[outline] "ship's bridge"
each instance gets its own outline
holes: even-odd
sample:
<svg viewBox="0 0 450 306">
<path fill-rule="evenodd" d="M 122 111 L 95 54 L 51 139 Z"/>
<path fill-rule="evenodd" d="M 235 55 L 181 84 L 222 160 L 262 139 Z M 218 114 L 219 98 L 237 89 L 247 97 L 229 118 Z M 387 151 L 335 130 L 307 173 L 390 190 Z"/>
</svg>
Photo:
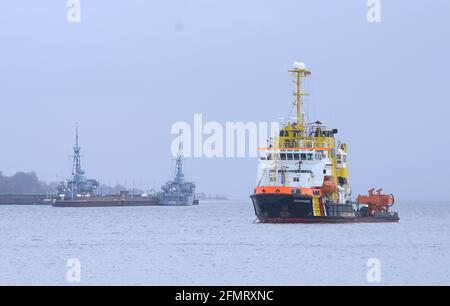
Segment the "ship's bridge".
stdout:
<svg viewBox="0 0 450 306">
<path fill-rule="evenodd" d="M 283 128 L 280 130 L 278 139 L 275 143 L 277 148 L 291 148 L 295 149 L 299 148 L 314 149 L 319 148 L 330 149 L 335 147 L 335 139 L 334 135 L 338 133 L 337 129 L 329 129 L 319 121 L 313 123 L 305 126 L 299 130 L 297 123 L 288 121 L 287 123 L 283 124 Z"/>
<path fill-rule="evenodd" d="M 271 140 L 267 148 L 261 148 L 262 152 L 259 165 L 259 183 L 270 185 L 281 182 L 294 187 L 318 187 L 322 186 L 325 177 L 336 176 L 333 170 L 334 156 L 336 153 L 336 142 L 335 135 L 338 131 L 335 129 L 329 129 L 319 121 L 306 125 L 304 125 L 299 128 L 296 121 L 289 121 L 283 123 L 278 136 Z"/>
<path fill-rule="evenodd" d="M 317 187 L 322 186 L 325 176 L 332 176 L 332 161 L 330 153 L 327 149 L 322 149 L 317 147 L 312 150 L 303 148 L 269 148 L 266 152 L 265 156 L 261 156 L 259 164 L 259 182 L 267 186 L 282 182 L 283 185 L 289 185 L 293 187 Z"/>
</svg>

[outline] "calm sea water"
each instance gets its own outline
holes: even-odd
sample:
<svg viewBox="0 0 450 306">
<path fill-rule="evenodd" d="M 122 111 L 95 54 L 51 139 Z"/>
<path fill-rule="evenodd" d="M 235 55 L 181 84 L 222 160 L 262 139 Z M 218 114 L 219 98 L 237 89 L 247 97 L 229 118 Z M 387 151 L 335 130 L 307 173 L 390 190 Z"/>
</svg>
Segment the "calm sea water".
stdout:
<svg viewBox="0 0 450 306">
<path fill-rule="evenodd" d="M 81 284 L 132 285 L 307 285 L 319 284 L 368 285 L 366 276 L 369 269 L 366 265 L 369 258 L 377 258 L 381 264 L 381 284 L 387 285 L 404 284 L 450 284 L 450 203 L 401 203 L 395 206 L 400 213 L 401 221 L 397 224 L 338 224 L 334 225 L 318 224 L 313 225 L 297 224 L 255 224 L 253 209 L 250 202 L 203 202 L 197 207 L 129 207 L 107 208 L 56 208 L 45 206 L 0 206 L 0 284 L 40 284 L 71 285 L 66 279 L 68 258 L 78 258 L 81 264 Z"/>
</svg>

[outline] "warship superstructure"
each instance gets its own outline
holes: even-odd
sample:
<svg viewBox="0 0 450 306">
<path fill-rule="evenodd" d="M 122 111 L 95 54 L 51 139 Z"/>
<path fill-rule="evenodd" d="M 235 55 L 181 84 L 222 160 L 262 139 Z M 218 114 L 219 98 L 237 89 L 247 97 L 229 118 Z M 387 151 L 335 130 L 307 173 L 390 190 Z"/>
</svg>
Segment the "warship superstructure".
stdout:
<svg viewBox="0 0 450 306">
<path fill-rule="evenodd" d="M 65 199 L 72 199 L 90 197 L 95 195 L 96 191 L 99 186 L 99 182 L 94 179 L 88 179 L 81 165 L 81 156 L 80 154 L 81 148 L 79 145 L 78 124 L 76 124 L 75 146 L 73 148 L 73 153 L 72 174 L 70 178 L 66 182 L 62 182 L 58 187 L 58 194 L 60 198 Z"/>
<path fill-rule="evenodd" d="M 72 176 L 66 182 L 62 182 L 58 187 L 58 192 L 59 198 L 54 200 L 52 204 L 55 207 L 108 207 L 131 206 L 148 206 L 157 205 L 159 202 L 159 198 L 155 195 L 148 193 L 144 195 L 131 195 L 127 190 L 121 191 L 119 195 L 109 195 L 97 194 L 97 190 L 100 184 L 96 179 L 88 179 L 81 165 L 81 160 L 78 131 L 78 125 L 76 125 L 76 134 L 75 145 L 73 148 L 74 153 L 73 157 Z"/>
<path fill-rule="evenodd" d="M 359 195 L 356 202 L 352 202 L 348 171 L 347 144 L 336 140 L 337 129 L 328 129 L 320 120 L 306 125 L 305 118 L 306 114 L 302 110 L 302 97 L 308 94 L 302 92 L 302 79 L 310 76 L 311 72 L 307 69 L 305 64 L 296 62 L 289 72 L 295 76 L 296 89 L 294 93 L 297 112 L 296 118 L 287 118 L 283 124 L 278 136 L 269 140 L 267 148 L 260 148 L 261 154 L 259 161 L 257 185 L 251 197 L 256 215 L 261 222 L 278 223 L 333 223 L 356 222 L 397 222 L 399 218 L 397 213 L 393 213 L 388 210 L 394 203 L 394 197 L 389 194 L 382 194 L 380 189 L 376 191 L 371 189 L 368 196 Z"/>
<path fill-rule="evenodd" d="M 178 206 L 198 205 L 199 202 L 195 195 L 195 183 L 187 181 L 184 176 L 183 167 L 183 156 L 180 150 L 176 156 L 175 175 L 173 179 L 167 182 L 161 187 L 162 191 L 159 197 L 159 205 Z"/>
</svg>

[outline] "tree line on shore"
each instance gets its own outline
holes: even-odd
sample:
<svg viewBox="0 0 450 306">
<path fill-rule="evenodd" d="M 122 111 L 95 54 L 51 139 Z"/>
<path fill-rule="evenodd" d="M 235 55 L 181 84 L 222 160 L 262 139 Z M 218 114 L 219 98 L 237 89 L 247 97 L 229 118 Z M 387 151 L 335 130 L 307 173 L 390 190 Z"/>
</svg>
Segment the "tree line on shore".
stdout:
<svg viewBox="0 0 450 306">
<path fill-rule="evenodd" d="M 48 183 L 40 180 L 35 172 L 18 172 L 11 176 L 6 176 L 0 171 L 0 195 L 25 195 L 38 194 L 42 195 L 47 194 L 56 194 L 59 183 L 53 182 Z M 96 193 L 104 195 L 112 194 L 118 194 L 122 191 L 128 190 L 132 195 L 139 195 L 151 192 L 155 192 L 155 190 L 146 191 L 136 188 L 131 189 L 119 184 L 112 186 L 101 184 Z M 212 195 L 208 195 L 201 192 L 196 195 L 201 199 L 227 200 L 226 196 Z"/>
<path fill-rule="evenodd" d="M 0 195 L 28 195 L 37 194 L 41 195 L 46 194 L 57 194 L 57 188 L 60 183 L 52 182 L 48 183 L 40 180 L 35 172 L 18 172 L 11 176 L 6 176 L 0 171 Z M 102 184 L 97 191 L 98 193 L 107 194 L 118 194 L 122 191 L 127 190 L 127 188 L 119 184 L 112 186 L 107 186 Z M 143 192 L 138 189 L 134 190 L 135 195 Z"/>
<path fill-rule="evenodd" d="M 17 194 L 21 195 L 26 194 L 43 194 L 54 193 L 56 192 L 57 184 L 55 183 L 47 183 L 39 180 L 37 174 L 34 172 L 19 172 L 11 176 L 4 176 L 2 172 L 0 172 L 0 194 Z"/>
</svg>

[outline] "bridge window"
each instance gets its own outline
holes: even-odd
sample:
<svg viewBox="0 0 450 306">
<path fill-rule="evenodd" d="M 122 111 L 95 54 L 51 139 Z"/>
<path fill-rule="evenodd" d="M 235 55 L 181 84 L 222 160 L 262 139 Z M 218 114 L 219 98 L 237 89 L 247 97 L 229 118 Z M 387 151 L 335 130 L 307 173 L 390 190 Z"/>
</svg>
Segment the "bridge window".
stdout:
<svg viewBox="0 0 450 306">
<path fill-rule="evenodd" d="M 293 160 L 293 154 L 292 153 L 288 153 L 287 156 L 287 160 Z"/>
<path fill-rule="evenodd" d="M 312 153 L 308 153 L 307 156 L 307 160 L 313 160 L 313 154 Z"/>
<path fill-rule="evenodd" d="M 280 155 L 280 159 L 282 160 L 286 160 L 286 154 L 285 153 L 281 153 Z"/>
<path fill-rule="evenodd" d="M 299 160 L 300 158 L 300 154 L 298 153 L 294 153 L 294 160 Z"/>
<path fill-rule="evenodd" d="M 300 154 L 301 160 L 306 160 L 306 153 L 302 153 Z"/>
</svg>

